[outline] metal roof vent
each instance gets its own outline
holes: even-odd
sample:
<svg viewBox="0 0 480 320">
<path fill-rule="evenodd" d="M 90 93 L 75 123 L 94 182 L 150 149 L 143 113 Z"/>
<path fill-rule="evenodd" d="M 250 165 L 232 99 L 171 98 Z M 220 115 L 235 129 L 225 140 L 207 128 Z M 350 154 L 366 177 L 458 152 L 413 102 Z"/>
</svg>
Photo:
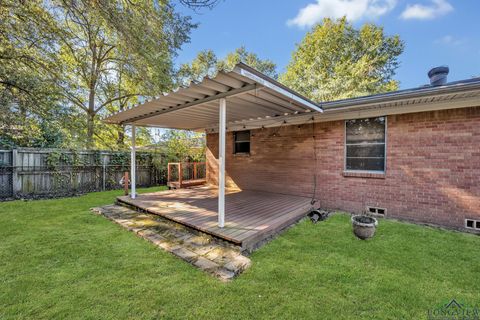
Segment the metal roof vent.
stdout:
<svg viewBox="0 0 480 320">
<path fill-rule="evenodd" d="M 439 66 L 441 67 L 436 67 L 431 69 L 428 73 L 428 77 L 430 78 L 430 82 L 431 86 L 438 86 L 446 84 L 447 80 L 447 76 L 449 72 L 449 67 L 447 66 Z"/>
</svg>

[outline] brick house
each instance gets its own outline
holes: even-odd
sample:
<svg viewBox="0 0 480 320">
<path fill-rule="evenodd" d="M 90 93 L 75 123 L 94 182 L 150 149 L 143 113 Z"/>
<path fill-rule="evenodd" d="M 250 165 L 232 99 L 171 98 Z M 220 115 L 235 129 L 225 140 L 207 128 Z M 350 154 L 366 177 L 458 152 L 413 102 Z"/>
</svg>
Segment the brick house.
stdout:
<svg viewBox="0 0 480 320">
<path fill-rule="evenodd" d="M 315 198 L 321 207 L 359 213 L 365 211 L 385 217 L 441 226 L 471 232 L 480 231 L 480 78 L 446 83 L 447 70 L 441 67 L 433 69 L 429 74 L 432 83 L 418 88 L 337 101 L 314 103 L 246 65 L 239 64 L 232 72 L 223 72 L 198 84 L 212 89 L 211 97 L 220 99 L 220 106 L 211 103 L 213 99 L 186 102 L 187 108 L 178 103 L 168 106 L 175 111 L 164 114 L 155 110 L 154 104 L 163 98 L 109 118 L 108 122 L 201 130 L 206 132 L 207 149 L 206 153 L 207 183 L 219 186 L 219 217 L 222 212 L 222 186 L 244 190 L 254 190 Z M 178 92 L 188 96 L 190 87 Z M 252 91 L 239 91 L 248 86 Z M 246 84 L 234 83 L 243 80 Z"/>
<path fill-rule="evenodd" d="M 280 122 L 278 126 L 266 126 L 250 124 L 243 135 L 248 135 L 249 145 L 248 152 L 236 152 L 235 143 L 236 135 L 243 127 L 232 127 L 227 136 L 226 169 L 229 183 L 243 189 L 267 190 L 308 196 L 312 194 L 315 173 L 316 187 L 315 197 L 323 207 L 354 212 L 371 211 L 387 217 L 460 229 L 475 230 L 475 220 L 480 220 L 480 78 L 439 85 L 321 104 L 324 114 L 312 115 L 308 119 Z M 217 183 L 218 133 L 207 133 L 207 180 L 211 183 Z"/>
</svg>

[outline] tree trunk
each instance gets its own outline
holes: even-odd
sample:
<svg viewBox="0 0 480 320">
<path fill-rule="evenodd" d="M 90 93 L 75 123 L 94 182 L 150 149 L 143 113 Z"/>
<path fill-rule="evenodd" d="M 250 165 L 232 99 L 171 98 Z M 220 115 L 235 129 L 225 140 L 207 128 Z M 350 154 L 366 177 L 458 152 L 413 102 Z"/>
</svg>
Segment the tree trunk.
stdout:
<svg viewBox="0 0 480 320">
<path fill-rule="evenodd" d="M 86 145 L 87 149 L 93 149 L 94 145 L 93 141 L 94 129 L 94 122 L 95 114 L 89 112 L 87 115 L 87 140 Z"/>
<path fill-rule="evenodd" d="M 87 119 L 87 144 L 86 142 L 87 149 L 93 149 L 94 143 L 93 139 L 94 131 L 94 119 L 96 114 L 95 111 L 95 83 L 96 82 L 92 81 L 90 88 L 88 104 Z"/>
<path fill-rule="evenodd" d="M 121 125 L 123 126 L 118 126 L 117 133 L 118 133 L 117 142 L 117 146 L 120 150 L 124 149 L 125 145 L 125 126 Z"/>
<path fill-rule="evenodd" d="M 117 128 L 117 135 L 118 133 L 117 140 L 117 146 L 119 150 L 120 150 L 124 149 L 125 145 L 125 129 L 126 129 L 124 125 L 119 125 Z M 119 110 L 120 112 L 125 110 L 126 108 L 126 104 L 128 100 L 128 98 L 119 101 Z M 120 86 L 122 78 L 122 74 L 120 73 L 118 79 L 119 77 L 118 86 L 118 94 L 120 97 L 121 93 L 121 88 Z"/>
</svg>

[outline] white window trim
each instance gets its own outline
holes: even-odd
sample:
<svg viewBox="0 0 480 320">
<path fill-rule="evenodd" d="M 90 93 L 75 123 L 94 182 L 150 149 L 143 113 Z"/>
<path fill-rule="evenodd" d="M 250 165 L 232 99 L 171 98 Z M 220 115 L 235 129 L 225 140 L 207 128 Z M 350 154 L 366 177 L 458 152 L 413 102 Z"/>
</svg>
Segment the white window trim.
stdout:
<svg viewBox="0 0 480 320">
<path fill-rule="evenodd" d="M 364 173 L 381 174 L 385 174 L 387 170 L 387 141 L 388 133 L 387 135 L 388 125 L 388 118 L 386 115 L 384 116 L 370 117 L 354 119 L 349 119 L 344 121 L 344 172 L 351 173 Z M 379 117 L 384 117 L 385 119 L 385 139 L 384 146 L 385 144 L 384 153 L 384 170 L 355 170 L 347 169 L 347 121 L 352 120 L 358 120 L 372 118 L 381 118 Z M 376 143 L 378 144 L 384 144 L 382 143 Z"/>
</svg>

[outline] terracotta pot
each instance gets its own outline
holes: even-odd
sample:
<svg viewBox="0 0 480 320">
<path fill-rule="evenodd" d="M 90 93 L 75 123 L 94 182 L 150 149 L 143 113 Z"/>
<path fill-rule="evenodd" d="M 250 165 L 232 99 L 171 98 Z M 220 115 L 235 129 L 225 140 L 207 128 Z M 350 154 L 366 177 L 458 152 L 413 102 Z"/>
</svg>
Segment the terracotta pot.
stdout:
<svg viewBox="0 0 480 320">
<path fill-rule="evenodd" d="M 364 240 L 373 237 L 375 233 L 376 227 L 378 223 L 376 219 L 372 217 L 361 215 L 354 215 L 351 219 L 353 227 L 353 231 L 356 236 L 360 239 Z"/>
</svg>

